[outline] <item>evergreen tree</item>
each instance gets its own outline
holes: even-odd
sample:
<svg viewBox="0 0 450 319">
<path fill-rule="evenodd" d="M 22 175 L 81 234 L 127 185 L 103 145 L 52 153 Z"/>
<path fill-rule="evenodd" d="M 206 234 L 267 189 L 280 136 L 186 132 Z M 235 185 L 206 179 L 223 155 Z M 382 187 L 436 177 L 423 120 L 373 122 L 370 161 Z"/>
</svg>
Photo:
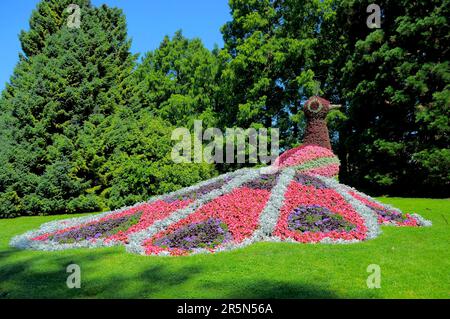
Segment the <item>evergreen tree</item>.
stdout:
<svg viewBox="0 0 450 319">
<path fill-rule="evenodd" d="M 329 37 L 323 41 L 324 48 L 334 47 L 337 53 L 329 65 L 328 81 L 330 89 L 328 94 L 339 92 L 340 97 L 347 105 L 348 120 L 339 130 L 339 155 L 343 163 L 340 176 L 344 182 L 378 192 L 407 195 L 421 195 L 448 196 L 450 187 L 449 115 L 450 99 L 450 72 L 449 55 L 450 31 L 448 22 L 450 1 L 386 1 L 378 2 L 382 12 L 381 29 L 369 29 L 366 25 L 366 9 L 371 1 L 353 0 L 349 1 L 336 1 L 336 15 L 323 26 L 324 37 Z"/>
<path fill-rule="evenodd" d="M 174 125 L 192 128 L 194 120 L 203 120 L 205 127 L 215 127 L 217 123 L 217 113 L 220 103 L 218 98 L 219 86 L 218 80 L 219 66 L 216 53 L 205 48 L 200 39 L 186 39 L 179 30 L 171 40 L 167 35 L 163 40 L 158 49 L 146 54 L 135 73 L 135 79 L 137 87 L 138 108 L 144 108 Z"/>
<path fill-rule="evenodd" d="M 21 56 L 10 82 L 3 93 L 0 105 L 2 113 L 0 121 L 1 135 L 9 137 L 1 143 L 9 145 L 2 157 L 0 176 L 7 176 L 0 187 L 0 215 L 9 217 L 18 214 L 52 213 L 93 210 L 100 208 L 94 197 L 83 198 L 82 208 L 76 205 L 80 196 L 89 196 L 84 192 L 97 184 L 86 150 L 78 142 L 80 133 L 87 122 L 98 125 L 121 104 L 126 93 L 126 78 L 134 64 L 134 58 L 129 52 L 130 43 L 126 34 L 126 22 L 121 10 L 104 6 L 95 9 L 86 1 L 80 1 L 81 15 L 80 28 L 70 28 L 63 21 L 69 14 L 60 1 L 42 1 L 30 19 L 30 31 L 20 34 L 25 55 Z"/>
<path fill-rule="evenodd" d="M 90 0 L 43 0 L 37 4 L 37 8 L 32 13 L 29 22 L 30 29 L 21 31 L 19 37 L 23 51 L 26 57 L 30 57 L 40 53 L 46 45 L 46 39 L 51 35 L 58 32 L 63 25 L 67 25 L 67 20 L 71 11 L 69 8 L 70 5 L 77 5 L 84 10 L 92 8 Z"/>
<path fill-rule="evenodd" d="M 167 121 L 180 125 L 199 116 L 209 123 L 213 123 L 214 71 L 214 57 L 198 40 L 188 41 L 178 33 L 169 47 L 156 54 L 160 57 L 163 68 L 175 66 L 179 74 L 177 83 L 164 88 L 169 101 L 155 99 L 149 104 L 141 103 L 140 97 L 157 93 L 158 83 L 165 81 L 163 76 L 144 90 L 133 75 L 135 57 L 129 53 L 130 43 L 127 37 L 125 18 L 120 10 L 103 6 L 96 8 L 86 1 L 78 2 L 82 12 L 80 28 L 69 28 L 63 21 L 70 12 L 65 11 L 65 3 L 54 1 L 42 1 L 32 15 L 29 31 L 21 33 L 21 40 L 24 51 L 0 102 L 1 113 L 0 122 L 2 153 L 0 175 L 0 213 L 4 218 L 24 214 L 40 214 L 95 211 L 146 200 L 149 196 L 184 187 L 209 177 L 214 173 L 213 166 L 206 164 L 175 164 L 170 157 L 172 144 L 171 133 L 174 128 Z M 135 75 L 155 77 L 163 74 L 158 70 L 142 69 Z M 176 109 L 186 104 L 193 109 L 185 113 Z"/>
</svg>

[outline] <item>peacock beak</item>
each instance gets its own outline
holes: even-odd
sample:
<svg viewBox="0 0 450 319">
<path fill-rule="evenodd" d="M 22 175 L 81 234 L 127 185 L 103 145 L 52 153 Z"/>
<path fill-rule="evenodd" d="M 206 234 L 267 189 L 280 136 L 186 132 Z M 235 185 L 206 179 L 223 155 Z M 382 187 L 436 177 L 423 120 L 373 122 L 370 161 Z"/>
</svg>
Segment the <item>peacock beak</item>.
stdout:
<svg viewBox="0 0 450 319">
<path fill-rule="evenodd" d="M 339 104 L 330 104 L 329 107 L 329 109 L 332 109 L 339 108 L 343 105 Z"/>
</svg>

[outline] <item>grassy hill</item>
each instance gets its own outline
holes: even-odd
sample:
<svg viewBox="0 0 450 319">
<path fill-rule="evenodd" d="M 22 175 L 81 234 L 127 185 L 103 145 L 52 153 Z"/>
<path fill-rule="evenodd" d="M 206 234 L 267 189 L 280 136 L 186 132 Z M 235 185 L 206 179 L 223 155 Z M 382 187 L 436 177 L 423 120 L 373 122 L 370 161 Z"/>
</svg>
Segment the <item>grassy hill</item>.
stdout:
<svg viewBox="0 0 450 319">
<path fill-rule="evenodd" d="M 276 243 L 258 243 L 243 249 L 215 254 L 180 257 L 160 257 L 142 256 L 126 253 L 123 247 L 95 249 L 83 249 L 53 252 L 16 250 L 8 246 L 11 237 L 37 227 L 44 222 L 76 216 L 68 215 L 37 217 L 24 217 L 0 221 L 0 298 L 314 298 L 450 298 L 450 251 L 449 247 L 450 221 L 450 200 L 399 198 L 379 198 L 382 202 L 391 204 L 407 212 L 417 212 L 434 223 L 432 227 L 415 228 L 383 226 L 383 233 L 376 239 L 356 244 L 342 245 Z M 66 285 L 66 267 L 74 262 L 81 267 L 81 289 L 68 289 Z M 369 264 L 378 264 L 381 268 L 381 289 L 367 289 L 366 281 L 369 274 L 366 270 Z"/>
</svg>

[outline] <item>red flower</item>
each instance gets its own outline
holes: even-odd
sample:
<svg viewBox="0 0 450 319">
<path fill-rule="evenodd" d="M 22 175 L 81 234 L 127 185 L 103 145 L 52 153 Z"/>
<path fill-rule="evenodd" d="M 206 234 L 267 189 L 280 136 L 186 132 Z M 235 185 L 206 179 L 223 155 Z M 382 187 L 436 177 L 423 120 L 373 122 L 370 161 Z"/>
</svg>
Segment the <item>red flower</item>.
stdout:
<svg viewBox="0 0 450 319">
<path fill-rule="evenodd" d="M 303 185 L 293 181 L 289 186 L 285 196 L 284 204 L 280 212 L 280 216 L 277 224 L 275 228 L 274 235 L 278 236 L 283 239 L 290 238 L 300 242 L 318 242 L 327 237 L 334 239 L 340 239 L 351 240 L 353 239 L 362 240 L 366 238 L 367 229 L 362 218 L 345 200 L 340 194 L 331 189 L 317 189 L 312 186 Z M 320 232 L 307 232 L 299 233 L 288 228 L 288 217 L 293 210 L 298 207 L 305 205 L 320 205 L 337 214 L 341 215 L 346 220 L 357 227 L 349 232 L 342 231 Z"/>
</svg>

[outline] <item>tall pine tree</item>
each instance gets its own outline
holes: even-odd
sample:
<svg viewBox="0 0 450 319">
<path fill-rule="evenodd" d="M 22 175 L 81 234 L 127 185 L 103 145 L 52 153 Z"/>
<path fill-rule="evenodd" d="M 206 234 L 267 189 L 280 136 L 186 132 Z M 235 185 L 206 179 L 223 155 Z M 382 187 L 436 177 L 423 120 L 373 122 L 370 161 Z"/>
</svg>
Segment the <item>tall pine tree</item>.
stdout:
<svg viewBox="0 0 450 319">
<path fill-rule="evenodd" d="M 127 78 L 134 65 L 134 57 L 129 53 L 130 43 L 127 37 L 126 22 L 121 10 L 104 6 L 97 8 L 91 6 L 89 1 L 75 1 L 81 9 L 81 23 L 79 28 L 71 28 L 66 23 L 71 13 L 66 10 L 67 6 L 74 1 L 58 1 L 48 0 L 39 3 L 30 20 L 30 30 L 21 33 L 20 37 L 24 54 L 20 56 L 20 60 L 4 92 L 0 103 L 1 113 L 0 126 L 3 143 L 8 146 L 1 157 L 0 216 L 9 217 L 19 214 L 56 213 L 99 209 L 98 201 L 85 191 L 99 183 L 91 167 L 91 160 L 80 142 L 80 133 L 86 124 L 98 125 L 120 105 L 126 103 L 123 98 L 127 96 Z"/>
</svg>

